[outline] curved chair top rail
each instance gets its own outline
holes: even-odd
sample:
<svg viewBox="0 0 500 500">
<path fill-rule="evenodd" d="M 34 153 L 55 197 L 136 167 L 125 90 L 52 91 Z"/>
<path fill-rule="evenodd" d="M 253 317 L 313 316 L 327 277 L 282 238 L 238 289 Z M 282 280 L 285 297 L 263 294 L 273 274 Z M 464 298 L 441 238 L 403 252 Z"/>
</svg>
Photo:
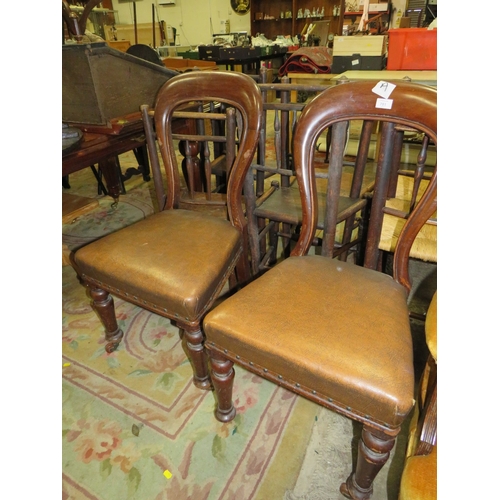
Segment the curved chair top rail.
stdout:
<svg viewBox="0 0 500 500">
<path fill-rule="evenodd" d="M 313 165 L 314 147 L 321 132 L 333 124 L 350 120 L 371 120 L 381 122 L 391 122 L 419 130 L 427 135 L 437 145 L 437 91 L 431 87 L 405 82 L 398 82 L 390 95 L 393 106 L 389 109 L 376 107 L 379 96 L 372 91 L 378 80 L 368 80 L 346 83 L 331 87 L 315 97 L 304 109 L 297 123 L 293 148 L 298 181 L 302 199 L 303 223 L 299 239 L 291 255 L 305 255 L 310 247 L 316 229 L 318 214 L 316 186 L 314 179 L 314 169 L 308 167 Z M 435 211 L 437 206 L 437 166 L 430 182 L 419 203 L 408 219 L 402 231 L 396 248 L 394 262 L 394 278 L 409 290 L 411 285 L 408 274 L 408 262 L 410 248 L 419 230 Z"/>
<path fill-rule="evenodd" d="M 262 97 L 257 85 L 251 77 L 242 73 L 230 72 L 190 72 L 173 77 L 162 86 L 157 96 L 155 106 L 155 127 L 164 165 L 176 165 L 176 152 L 170 131 L 174 112 L 181 105 L 197 101 L 203 102 L 216 101 L 224 103 L 237 109 L 243 121 L 243 127 L 239 142 L 239 146 L 229 180 L 227 198 L 229 215 L 233 224 L 242 231 L 246 224 L 241 203 L 244 179 L 256 151 L 262 117 Z M 180 198 L 180 182 L 178 168 L 167 168 L 167 200 L 166 209 L 178 207 Z"/>
</svg>

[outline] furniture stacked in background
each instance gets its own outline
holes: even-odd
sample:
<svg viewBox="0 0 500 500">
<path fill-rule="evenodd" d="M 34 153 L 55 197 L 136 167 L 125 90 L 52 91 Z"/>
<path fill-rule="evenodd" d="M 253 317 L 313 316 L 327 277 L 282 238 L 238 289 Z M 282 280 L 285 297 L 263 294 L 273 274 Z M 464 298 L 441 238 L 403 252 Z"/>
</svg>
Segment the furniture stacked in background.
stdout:
<svg viewBox="0 0 500 500">
<path fill-rule="evenodd" d="M 291 94 L 300 92 L 308 95 L 307 100 L 329 88 L 325 85 L 296 85 L 289 83 L 288 77 L 284 77 L 280 83 L 259 83 L 264 102 L 263 128 L 261 132 L 257 160 L 252 166 L 255 171 L 256 184 L 253 190 L 250 186 L 247 191 L 251 196 L 247 197 L 251 250 L 253 269 L 255 274 L 268 269 L 278 261 L 278 245 L 284 255 L 289 255 L 293 238 L 298 239 L 302 216 L 301 202 L 296 180 L 296 175 L 292 152 L 292 141 L 296 123 L 307 102 L 291 102 Z M 362 220 L 367 202 L 367 195 L 373 187 L 374 172 L 372 166 L 366 167 L 371 134 L 367 128 L 364 133 L 364 144 L 361 140 L 361 154 L 352 154 L 342 160 L 343 173 L 337 234 L 333 256 L 341 255 L 344 261 L 348 251 L 362 242 Z M 315 170 L 322 185 L 320 195 L 322 211 L 318 221 L 318 233 L 313 243 L 321 247 L 321 231 L 325 228 L 324 210 L 326 201 L 324 186 L 327 176 L 328 153 L 325 147 L 325 154 L 314 154 Z M 274 128 L 273 165 L 267 164 L 266 143 L 267 127 Z M 325 144 L 329 142 L 330 132 L 323 131 L 322 139 Z M 279 92 L 280 101 L 268 100 L 268 96 Z M 351 140 L 356 142 L 361 136 L 351 131 Z M 273 122 L 268 124 L 268 111 L 275 115 Z M 273 179 L 265 190 L 264 183 L 266 178 Z M 261 72 L 261 81 L 265 82 L 266 72 Z"/>
<path fill-rule="evenodd" d="M 109 48 L 104 42 L 85 45 L 79 44 L 62 46 L 62 122 L 78 128 L 84 133 L 80 146 L 63 155 L 62 174 L 63 178 L 78 170 L 98 164 L 99 170 L 103 175 L 108 193 L 117 201 L 123 189 L 123 179 L 118 160 L 120 154 L 133 150 L 138 160 L 139 167 L 135 173 L 141 173 L 145 179 L 149 178 L 149 167 L 144 132 L 139 108 L 140 104 L 152 104 L 160 87 L 168 80 L 178 73 L 143 59 Z"/>
</svg>

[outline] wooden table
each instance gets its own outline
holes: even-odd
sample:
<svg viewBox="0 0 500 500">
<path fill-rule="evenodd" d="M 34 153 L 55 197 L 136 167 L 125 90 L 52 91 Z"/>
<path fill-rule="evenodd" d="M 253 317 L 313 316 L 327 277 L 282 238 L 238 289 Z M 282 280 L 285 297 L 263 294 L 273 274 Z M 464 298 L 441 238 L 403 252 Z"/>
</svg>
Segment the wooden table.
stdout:
<svg viewBox="0 0 500 500">
<path fill-rule="evenodd" d="M 120 179 L 121 173 L 117 159 L 118 155 L 146 146 L 146 140 L 142 120 L 131 120 L 123 124 L 122 128 L 115 134 L 102 133 L 81 127 L 84 132 L 82 141 L 78 149 L 74 150 L 67 154 L 63 154 L 62 161 L 62 177 L 68 175 L 98 163 L 103 175 L 109 195 L 117 202 L 120 194 Z"/>
<path fill-rule="evenodd" d="M 437 87 L 437 70 L 410 71 L 406 70 L 375 70 L 359 71 L 351 70 L 337 75 L 337 79 L 344 77 L 353 81 L 366 79 L 385 80 L 401 80 L 405 78 L 410 78 L 412 82 L 432 86 Z"/>
<path fill-rule="evenodd" d="M 437 87 L 437 71 L 432 70 L 420 71 L 397 70 L 390 71 L 386 70 L 370 71 L 359 71 L 351 70 L 340 74 L 319 74 L 297 73 L 289 73 L 290 83 L 294 84 L 315 85 L 335 85 L 339 79 L 346 78 L 352 81 L 368 79 L 383 80 L 401 80 L 407 77 L 413 82 Z M 297 93 L 292 91 L 291 94 L 291 101 L 296 103 Z"/>
</svg>

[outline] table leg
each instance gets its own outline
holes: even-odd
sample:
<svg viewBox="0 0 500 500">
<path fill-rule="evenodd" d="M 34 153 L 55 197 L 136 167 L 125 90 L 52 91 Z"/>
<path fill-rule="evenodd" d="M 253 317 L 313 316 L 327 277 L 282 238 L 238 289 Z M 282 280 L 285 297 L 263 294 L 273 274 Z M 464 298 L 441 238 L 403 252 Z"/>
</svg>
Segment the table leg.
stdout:
<svg viewBox="0 0 500 500">
<path fill-rule="evenodd" d="M 123 180 L 128 180 L 134 175 L 142 175 L 144 181 L 150 181 L 150 172 L 149 159 L 146 146 L 145 145 L 133 150 L 134 155 L 138 164 L 138 168 L 128 168 L 122 176 Z"/>
<path fill-rule="evenodd" d="M 119 165 L 117 161 L 117 157 L 113 156 L 99 162 L 99 167 L 103 174 L 109 195 L 113 198 L 116 203 L 118 202 L 120 193 L 120 176 L 121 174 Z"/>
</svg>

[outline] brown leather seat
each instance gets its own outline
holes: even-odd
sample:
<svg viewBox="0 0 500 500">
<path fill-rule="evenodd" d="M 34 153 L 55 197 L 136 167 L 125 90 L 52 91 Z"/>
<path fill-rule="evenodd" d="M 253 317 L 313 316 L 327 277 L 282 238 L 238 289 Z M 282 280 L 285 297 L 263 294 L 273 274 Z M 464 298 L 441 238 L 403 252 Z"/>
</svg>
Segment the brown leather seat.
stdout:
<svg viewBox="0 0 500 500">
<path fill-rule="evenodd" d="M 209 350 L 213 344 L 224 347 L 224 351 L 231 359 L 239 356 L 238 363 L 262 375 L 282 383 L 300 384 L 300 391 L 344 411 L 355 411 L 363 420 L 367 414 L 374 426 L 397 428 L 413 406 L 414 373 L 413 368 L 413 353 L 405 290 L 388 275 L 336 260 L 315 256 L 289 257 L 224 302 L 208 315 L 205 322 Z M 285 290 L 288 306 L 277 307 L 277 299 Z M 372 322 L 369 318 L 379 317 L 384 312 L 385 322 Z"/>
<path fill-rule="evenodd" d="M 401 426 L 414 406 L 414 367 L 407 295 L 411 286 L 408 271 L 409 250 L 416 235 L 436 208 L 437 170 L 401 232 L 394 258 L 394 277 L 347 262 L 332 259 L 331 254 L 307 255 L 317 228 L 318 204 L 312 159 L 317 136 L 325 127 L 344 128 L 346 120 L 359 119 L 381 121 L 386 132 L 383 146 L 387 152 L 393 123 L 404 123 L 422 130 L 437 142 L 437 93 L 432 89 L 409 83 L 398 84 L 391 95 L 393 103 L 391 110 L 375 107 L 377 97 L 372 91 L 375 81 L 349 83 L 326 90 L 307 105 L 297 123 L 294 150 L 303 210 L 302 226 L 299 239 L 291 256 L 224 301 L 205 317 L 204 326 L 207 339 L 205 344 L 211 358 L 212 380 L 217 396 L 216 418 L 224 422 L 236 416 L 232 398 L 233 362 L 238 363 L 253 372 L 363 424 L 357 464 L 353 472 L 340 489 L 345 496 L 358 500 L 370 499 L 375 476 L 387 460 Z M 338 207 L 333 203 L 327 217 L 330 230 L 326 230 L 322 248 L 333 248 Z M 332 147 L 331 155 L 337 155 L 331 177 L 336 180 L 333 200 L 339 199 L 343 149 Z M 391 161 L 380 161 L 374 191 L 379 180 L 391 166 Z"/>
<path fill-rule="evenodd" d="M 174 111 L 178 106 L 210 100 L 217 100 L 235 108 L 241 117 L 240 143 L 229 181 L 228 202 L 241 205 L 243 180 L 250 166 L 257 144 L 262 105 L 260 93 L 254 81 L 245 74 L 192 72 L 177 76 L 169 80 L 159 91 L 155 106 L 155 123 L 166 174 L 167 196 L 158 196 L 165 204 L 160 204 L 160 212 L 88 245 L 75 252 L 75 261 L 80 277 L 89 288 L 93 303 L 105 326 L 108 351 L 116 349 L 123 335 L 117 324 L 111 294 L 150 310 L 174 321 L 183 333 L 186 348 L 193 366 L 195 385 L 206 389 L 210 387 L 201 328 L 203 314 L 212 306 L 236 266 L 239 279 L 246 280 L 249 272 L 243 225 L 203 213 L 179 208 L 180 192 L 179 167 L 173 139 L 172 126 Z M 155 186 L 159 188 L 163 183 L 158 168 L 154 168 Z"/>
</svg>

